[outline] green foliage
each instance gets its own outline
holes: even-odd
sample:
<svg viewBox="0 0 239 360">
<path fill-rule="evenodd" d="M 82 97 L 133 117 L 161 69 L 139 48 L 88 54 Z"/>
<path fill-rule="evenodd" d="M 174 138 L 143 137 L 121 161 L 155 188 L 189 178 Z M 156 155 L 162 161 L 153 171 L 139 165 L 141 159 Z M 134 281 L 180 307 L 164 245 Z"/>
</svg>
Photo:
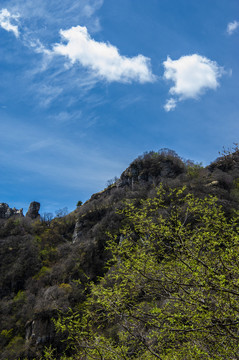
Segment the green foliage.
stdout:
<svg viewBox="0 0 239 360">
<path fill-rule="evenodd" d="M 236 178 L 233 182 L 233 188 L 232 188 L 230 193 L 231 197 L 237 201 L 239 201 L 239 178 Z"/>
<path fill-rule="evenodd" d="M 12 337 L 13 329 L 8 330 L 4 329 L 3 329 L 0 334 L 1 336 L 2 337 L 6 339 L 10 339 Z"/>
<path fill-rule="evenodd" d="M 186 167 L 187 173 L 187 174 L 190 178 L 195 179 L 193 178 L 198 178 L 200 175 L 200 173 L 203 168 L 202 163 L 198 164 L 190 163 L 188 164 L 187 165 L 187 169 Z"/>
<path fill-rule="evenodd" d="M 143 200 L 140 207 L 136 207 L 135 202 L 129 202 L 121 212 L 126 217 L 125 225 L 118 236 L 112 236 L 108 244 L 112 257 L 108 264 L 108 273 L 96 284 L 92 282 L 89 296 L 78 312 L 73 312 L 67 317 L 60 317 L 56 323 L 57 330 L 68 334 L 68 344 L 81 359 L 160 359 L 165 360 L 176 359 L 238 359 L 239 321 L 239 263 L 237 254 L 239 250 L 238 223 L 238 215 L 228 222 L 215 197 L 209 196 L 204 199 L 199 199 L 190 194 L 184 195 L 184 188 L 167 192 L 161 187 L 156 198 Z"/>
<path fill-rule="evenodd" d="M 57 255 L 57 249 L 50 246 L 47 246 L 39 252 L 40 257 L 42 262 L 45 266 L 49 266 L 50 263 L 55 259 L 56 259 Z"/>
<path fill-rule="evenodd" d="M 19 290 L 17 294 L 13 299 L 13 303 L 24 303 L 26 300 L 26 295 L 25 291 Z"/>
<path fill-rule="evenodd" d="M 54 356 L 55 352 L 53 348 L 51 347 L 53 346 L 48 346 L 50 347 L 46 347 L 44 351 L 44 359 L 47 360 L 54 360 L 55 358 Z"/>
<path fill-rule="evenodd" d="M 135 160 L 123 174 L 117 184 L 114 178 L 108 188 L 94 195 L 73 213 L 65 216 L 66 209 L 59 210 L 56 218 L 46 212 L 41 219 L 32 222 L 29 218 L 0 219 L 0 238 L 1 242 L 0 263 L 0 335 L 0 358 L 11 360 L 28 356 L 40 358 L 44 347 L 51 342 L 56 351 L 49 356 L 62 360 L 75 351 L 74 359 L 153 359 L 238 359 L 237 289 L 238 263 L 235 255 L 238 251 L 237 240 L 237 211 L 239 204 L 239 150 L 235 148 L 235 152 L 225 151 L 223 156 L 206 168 L 182 159 L 173 151 L 166 149 L 147 153 Z M 46 316 L 50 324 L 41 332 L 39 325 L 27 342 L 19 341 L 19 346 L 6 349 L 13 337 L 31 334 L 29 325 L 35 317 L 42 325 Z M 52 333 L 50 320 L 60 309 L 64 314 L 58 325 L 58 331 L 62 327 L 65 335 Z M 60 340 L 69 336 L 67 351 Z M 188 186 L 185 191 L 169 190 L 184 185 Z M 72 237 L 76 227 L 79 237 L 72 243 Z M 73 307 L 73 312 L 65 317 L 68 307 Z M 209 194 L 217 195 L 219 201 L 210 197 L 204 198 Z M 46 343 L 37 343 L 37 338 L 46 339 Z M 158 184 L 163 184 L 165 191 L 162 187 L 157 194 Z M 218 205 L 222 205 L 226 216 Z M 191 191 L 194 195 L 186 195 Z"/>
<path fill-rule="evenodd" d="M 60 289 L 62 289 L 67 293 L 71 293 L 72 291 L 72 286 L 70 284 L 62 283 L 59 285 Z"/>
<path fill-rule="evenodd" d="M 43 266 L 40 270 L 34 277 L 34 279 L 38 280 L 42 277 L 49 273 L 50 273 L 51 269 L 49 267 Z"/>
<path fill-rule="evenodd" d="M 233 185 L 236 190 L 239 190 L 239 178 L 237 178 L 233 181 Z"/>
<path fill-rule="evenodd" d="M 18 335 L 14 337 L 13 337 L 9 343 L 6 348 L 7 350 L 7 354 L 10 358 L 13 354 L 20 354 L 23 348 L 25 342 L 23 337 L 22 337 Z M 5 358 L 8 359 L 8 357 Z"/>
</svg>

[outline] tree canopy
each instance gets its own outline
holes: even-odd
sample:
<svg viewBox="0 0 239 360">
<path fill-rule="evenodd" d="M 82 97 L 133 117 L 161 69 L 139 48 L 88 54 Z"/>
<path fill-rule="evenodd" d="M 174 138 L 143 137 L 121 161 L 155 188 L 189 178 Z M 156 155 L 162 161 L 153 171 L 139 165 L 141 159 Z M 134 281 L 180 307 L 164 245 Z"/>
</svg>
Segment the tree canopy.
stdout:
<svg viewBox="0 0 239 360">
<path fill-rule="evenodd" d="M 86 289 L 87 297 L 76 312 L 70 312 L 68 316 L 60 316 L 56 323 L 57 330 L 66 333 L 69 347 L 75 351 L 76 359 L 148 359 L 176 360 L 181 359 L 239 359 L 238 343 L 239 337 L 239 261 L 238 212 L 228 219 L 214 196 L 207 196 L 203 200 L 185 192 L 185 188 L 165 191 L 162 186 L 158 190 L 156 197 L 142 200 L 139 206 L 133 201 L 128 201 L 120 212 L 124 217 L 124 223 L 119 234 L 110 236 L 107 249 L 111 254 L 106 274 L 95 283 L 91 283 Z"/>
</svg>

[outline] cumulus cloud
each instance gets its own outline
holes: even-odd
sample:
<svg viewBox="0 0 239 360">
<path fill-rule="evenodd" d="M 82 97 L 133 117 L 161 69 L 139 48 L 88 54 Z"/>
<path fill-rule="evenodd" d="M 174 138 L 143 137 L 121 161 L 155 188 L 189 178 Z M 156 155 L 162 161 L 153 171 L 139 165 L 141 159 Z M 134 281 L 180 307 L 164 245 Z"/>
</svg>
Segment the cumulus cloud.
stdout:
<svg viewBox="0 0 239 360">
<path fill-rule="evenodd" d="M 152 73 L 150 63 L 150 59 L 141 55 L 130 58 L 120 55 L 120 54 L 117 48 L 109 43 L 98 42 L 91 38 L 86 27 L 77 26 L 66 30 L 61 30 L 60 33 L 63 39 L 67 43 L 57 43 L 53 48 L 53 52 L 56 54 L 62 55 L 69 58 L 72 63 L 79 62 L 83 67 L 87 68 L 93 72 L 95 76 L 110 82 L 116 81 L 121 82 L 126 82 L 137 81 L 141 83 L 152 82 L 156 79 Z"/>
<path fill-rule="evenodd" d="M 230 36 L 231 35 L 236 31 L 239 26 L 239 22 L 235 20 L 235 21 L 229 23 L 227 27 L 227 32 Z"/>
<path fill-rule="evenodd" d="M 173 98 L 171 98 L 167 100 L 165 105 L 164 106 L 165 111 L 169 112 L 170 111 L 175 109 L 177 102 L 177 100 Z"/>
<path fill-rule="evenodd" d="M 224 71 L 217 63 L 197 54 L 192 54 L 194 55 L 183 56 L 176 60 L 172 60 L 169 56 L 163 64 L 165 69 L 164 76 L 165 80 L 170 80 L 174 82 L 174 86 L 170 87 L 170 94 L 175 95 L 178 101 L 191 98 L 197 98 L 208 89 L 212 89 L 215 90 L 219 85 L 218 79 L 220 78 Z M 170 99 L 165 106 L 165 108 L 167 111 L 171 110 L 175 108 L 176 102 L 172 101 L 174 99 Z"/>
<path fill-rule="evenodd" d="M 9 32 L 12 31 L 16 37 L 19 37 L 19 32 L 18 25 L 14 25 L 10 22 L 12 21 L 15 22 L 18 20 L 19 16 L 20 15 L 15 15 L 10 13 L 7 9 L 2 9 L 0 12 L 0 26 L 4 29 Z"/>
</svg>

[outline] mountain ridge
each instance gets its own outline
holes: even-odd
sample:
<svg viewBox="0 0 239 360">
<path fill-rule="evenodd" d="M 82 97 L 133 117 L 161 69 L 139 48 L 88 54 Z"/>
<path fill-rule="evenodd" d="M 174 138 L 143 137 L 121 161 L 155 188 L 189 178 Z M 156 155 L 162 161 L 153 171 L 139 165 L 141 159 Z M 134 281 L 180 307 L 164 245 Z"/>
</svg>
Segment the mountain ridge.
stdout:
<svg viewBox="0 0 239 360">
<path fill-rule="evenodd" d="M 184 161 L 174 152 L 165 148 L 157 152 L 148 152 L 134 160 L 119 178 L 102 191 L 92 195 L 90 199 L 80 206 L 70 214 L 50 220 L 45 218 L 40 219 L 38 213 L 40 206 L 36 201 L 29 206 L 31 216 L 11 216 L 0 221 L 0 240 L 1 248 L 0 257 L 1 269 L 0 274 L 1 295 L 0 299 L 1 329 L 0 345 L 2 354 L 0 359 L 26 359 L 40 358 L 44 351 L 45 346 L 53 345 L 59 354 L 67 350 L 61 342 L 61 336 L 55 331 L 52 318 L 56 318 L 59 311 L 67 313 L 69 307 L 76 309 L 86 298 L 86 287 L 89 282 L 97 282 L 99 277 L 104 275 L 106 271 L 105 266 L 111 255 L 105 246 L 110 236 L 119 236 L 119 230 L 126 221 L 121 211 L 127 203 L 133 201 L 139 207 L 142 200 L 151 199 L 156 196 L 159 186 L 163 186 L 166 192 L 170 189 L 176 189 L 186 186 L 186 193 L 193 192 L 199 199 L 209 195 L 217 196 L 218 202 L 229 216 L 239 207 L 239 150 L 222 156 L 205 168 L 190 161 Z"/>
</svg>

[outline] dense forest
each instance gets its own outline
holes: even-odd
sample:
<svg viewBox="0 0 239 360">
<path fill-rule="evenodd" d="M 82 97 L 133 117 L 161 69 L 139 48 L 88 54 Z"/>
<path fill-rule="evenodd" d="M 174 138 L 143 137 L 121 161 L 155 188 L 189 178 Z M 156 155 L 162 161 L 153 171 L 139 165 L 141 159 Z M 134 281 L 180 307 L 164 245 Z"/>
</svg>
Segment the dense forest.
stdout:
<svg viewBox="0 0 239 360">
<path fill-rule="evenodd" d="M 236 144 L 232 151 L 225 151 L 207 167 L 179 157 L 174 151 L 167 149 L 146 153 L 134 160 L 118 179 L 111 180 L 102 192 L 95 194 L 83 204 L 76 199 L 77 209 L 69 214 L 59 210 L 55 219 L 49 214 L 34 218 L 13 212 L 9 217 L 0 219 L 0 360 L 27 359 L 96 360 L 156 359 L 169 360 L 212 359 L 239 360 L 239 235 L 239 150 Z"/>
</svg>

